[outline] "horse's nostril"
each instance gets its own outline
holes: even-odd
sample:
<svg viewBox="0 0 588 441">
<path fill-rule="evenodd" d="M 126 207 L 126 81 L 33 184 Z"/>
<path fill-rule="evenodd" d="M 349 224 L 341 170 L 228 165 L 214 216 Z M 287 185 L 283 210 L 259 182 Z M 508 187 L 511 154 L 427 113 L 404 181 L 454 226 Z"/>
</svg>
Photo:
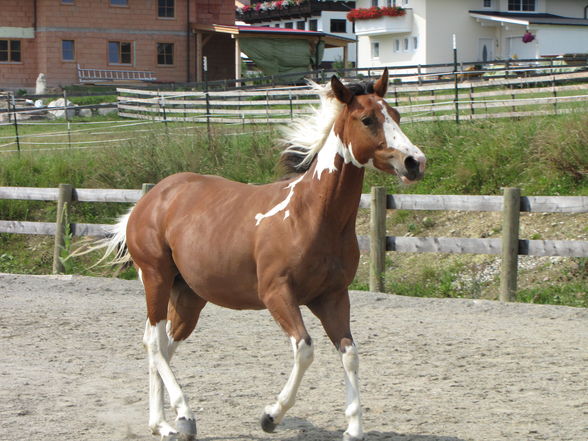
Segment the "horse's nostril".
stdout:
<svg viewBox="0 0 588 441">
<path fill-rule="evenodd" d="M 418 171 L 419 169 L 419 163 L 413 156 L 409 156 L 405 158 L 404 163 L 407 171 Z"/>
</svg>

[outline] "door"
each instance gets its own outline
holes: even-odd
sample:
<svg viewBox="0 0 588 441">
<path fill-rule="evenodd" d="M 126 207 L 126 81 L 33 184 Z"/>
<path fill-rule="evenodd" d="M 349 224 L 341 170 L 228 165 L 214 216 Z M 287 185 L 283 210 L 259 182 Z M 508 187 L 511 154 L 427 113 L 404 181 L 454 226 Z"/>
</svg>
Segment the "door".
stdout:
<svg viewBox="0 0 588 441">
<path fill-rule="evenodd" d="M 494 51 L 495 45 L 495 40 L 487 38 L 480 38 L 479 41 L 479 50 L 478 61 L 486 62 L 491 61 L 495 59 Z"/>
</svg>

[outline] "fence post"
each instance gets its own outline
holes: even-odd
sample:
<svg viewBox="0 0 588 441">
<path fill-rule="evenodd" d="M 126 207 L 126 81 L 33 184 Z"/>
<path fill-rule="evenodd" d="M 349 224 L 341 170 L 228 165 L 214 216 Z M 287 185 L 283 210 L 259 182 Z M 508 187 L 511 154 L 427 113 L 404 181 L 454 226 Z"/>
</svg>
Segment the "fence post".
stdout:
<svg viewBox="0 0 588 441">
<path fill-rule="evenodd" d="M 520 200 L 521 190 L 518 188 L 504 188 L 503 209 L 502 248 L 501 281 L 500 279 L 500 301 L 507 302 L 516 300 L 518 263 L 520 210 Z"/>
<path fill-rule="evenodd" d="M 56 225 L 53 258 L 53 266 L 52 270 L 53 274 L 63 273 L 65 269 L 61 260 L 60 255 L 65 246 L 65 238 L 67 225 L 69 222 L 69 215 L 73 192 L 73 187 L 69 184 L 59 184 L 58 202 L 57 207 Z"/>
<path fill-rule="evenodd" d="M 370 217 L 370 261 L 369 290 L 375 292 L 383 292 L 385 288 L 384 282 L 386 243 L 386 209 L 387 205 L 386 201 L 387 197 L 385 187 L 371 187 L 371 194 Z"/>
<path fill-rule="evenodd" d="M 68 147 L 71 148 L 71 126 L 68 111 L 68 106 L 67 102 L 68 102 L 66 90 L 63 90 L 64 108 L 65 116 L 67 124 L 68 140 Z"/>
<path fill-rule="evenodd" d="M 21 147 L 20 146 L 20 139 L 18 125 L 16 107 L 16 103 L 15 96 L 13 93 L 11 97 L 7 95 L 8 103 L 8 111 L 10 108 L 10 104 L 12 100 L 12 106 L 13 120 L 15 131 L 15 135 L 17 147 L 18 155 L 20 156 Z"/>
<path fill-rule="evenodd" d="M 141 191 L 141 195 L 143 196 L 151 190 L 155 185 L 156 184 L 150 183 L 143 183 L 142 186 Z"/>
</svg>

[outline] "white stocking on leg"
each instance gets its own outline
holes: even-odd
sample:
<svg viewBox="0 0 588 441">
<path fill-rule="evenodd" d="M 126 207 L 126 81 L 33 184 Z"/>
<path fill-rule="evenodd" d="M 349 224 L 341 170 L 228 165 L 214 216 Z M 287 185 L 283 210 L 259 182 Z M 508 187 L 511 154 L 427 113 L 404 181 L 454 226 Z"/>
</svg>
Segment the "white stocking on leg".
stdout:
<svg viewBox="0 0 588 441">
<path fill-rule="evenodd" d="M 358 372 L 359 368 L 359 359 L 357 350 L 355 344 L 345 347 L 342 357 L 342 361 L 345 372 L 345 377 L 347 400 L 347 406 L 345 412 L 348 423 L 348 427 L 344 434 L 344 441 L 358 441 L 364 439 L 363 431 L 362 412 L 360 400 Z"/>
</svg>

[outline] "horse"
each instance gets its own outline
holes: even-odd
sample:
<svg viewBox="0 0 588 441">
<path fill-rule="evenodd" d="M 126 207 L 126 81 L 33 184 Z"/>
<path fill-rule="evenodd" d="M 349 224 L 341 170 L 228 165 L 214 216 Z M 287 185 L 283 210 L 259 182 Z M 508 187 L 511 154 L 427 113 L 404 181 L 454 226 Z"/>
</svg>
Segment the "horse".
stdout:
<svg viewBox="0 0 588 441">
<path fill-rule="evenodd" d="M 274 403 L 264 409 L 260 423 L 264 431 L 273 432 L 293 405 L 304 374 L 313 360 L 313 342 L 304 324 L 300 308 L 303 304 L 318 318 L 341 357 L 347 392 L 345 441 L 358 441 L 364 438 L 358 379 L 359 357 L 350 328 L 350 304 L 348 290 L 358 268 L 359 252 L 355 226 L 365 169 L 371 168 L 398 175 L 405 184 L 422 179 L 426 163 L 425 156 L 399 128 L 400 114 L 384 100 L 388 85 L 388 72 L 386 68 L 376 82 L 343 84 L 335 75 L 326 86 L 314 85 L 320 96 L 320 105 L 313 114 L 300 119 L 285 131 L 286 146 L 281 160 L 293 174 L 286 179 L 263 185 L 249 185 L 214 176 L 184 173 L 168 176 L 152 188 L 115 226 L 111 237 L 104 239 L 105 256 L 116 253 L 112 261 L 134 263 L 145 292 L 147 315 L 143 340 L 149 359 L 149 428 L 164 440 L 193 440 L 196 435 L 196 419 L 169 363 L 179 343 L 185 340 L 195 328 L 202 310 L 208 302 L 232 309 L 267 309 L 291 341 L 295 363 L 287 381 Z M 164 388 L 176 414 L 175 427 L 164 420 Z"/>
</svg>

